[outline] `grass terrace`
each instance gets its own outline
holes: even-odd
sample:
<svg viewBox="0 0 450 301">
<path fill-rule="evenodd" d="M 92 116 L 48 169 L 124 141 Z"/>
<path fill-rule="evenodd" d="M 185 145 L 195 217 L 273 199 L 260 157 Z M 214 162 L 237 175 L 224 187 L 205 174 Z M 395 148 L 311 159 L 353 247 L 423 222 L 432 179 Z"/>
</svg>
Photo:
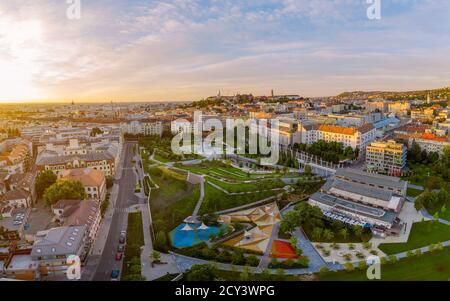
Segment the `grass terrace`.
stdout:
<svg viewBox="0 0 450 301">
<path fill-rule="evenodd" d="M 207 175 L 214 177 L 220 177 L 227 180 L 232 181 L 244 181 L 260 179 L 265 178 L 278 178 L 285 175 L 281 173 L 262 173 L 264 174 L 246 172 L 240 169 L 220 161 L 206 161 L 199 164 L 193 165 L 187 165 L 177 164 L 176 167 L 198 174 Z M 285 176 L 294 176 L 288 174 Z"/>
<path fill-rule="evenodd" d="M 447 281 L 450 277 L 450 250 L 446 248 L 442 251 L 436 251 L 432 253 L 426 253 L 418 257 L 405 258 L 394 264 L 387 264 L 382 266 L 381 271 L 381 281 Z M 325 281 L 368 281 L 366 274 L 366 270 L 356 270 L 351 272 L 344 271 L 332 272 L 319 276 L 320 280 Z"/>
<path fill-rule="evenodd" d="M 141 275 L 140 247 L 144 245 L 144 236 L 143 231 L 142 216 L 140 211 L 135 213 L 129 213 L 128 216 L 127 239 L 123 263 L 122 274 L 121 279 L 127 281 L 138 280 L 142 280 Z"/>
<path fill-rule="evenodd" d="M 411 188 L 407 188 L 407 196 L 412 197 L 417 197 L 423 193 L 423 191 L 418 189 Z"/>
<path fill-rule="evenodd" d="M 151 167 L 148 172 L 151 178 L 159 187 L 159 189 L 155 189 L 152 191 L 151 202 L 152 210 L 159 210 L 164 208 L 178 201 L 188 195 L 191 195 L 195 188 L 195 185 L 192 185 L 186 182 L 186 175 L 163 167 Z"/>
<path fill-rule="evenodd" d="M 205 197 L 202 206 L 200 210 L 200 214 L 204 214 L 229 209 L 236 207 L 253 203 L 275 195 L 281 192 L 277 191 L 270 191 L 247 194 L 239 195 L 229 195 L 207 183 L 205 183 Z"/>
<path fill-rule="evenodd" d="M 450 240 L 450 226 L 445 225 L 436 221 L 424 221 L 426 222 L 414 223 L 412 227 L 408 242 L 404 243 L 400 243 L 382 244 L 378 248 L 388 255 L 404 252 L 415 249 Z"/>
<path fill-rule="evenodd" d="M 231 193 L 248 192 L 260 191 L 264 190 L 277 189 L 282 189 L 287 184 L 278 179 L 259 180 L 259 181 L 251 183 L 230 183 L 218 180 L 208 176 L 206 180 L 226 190 Z"/>
</svg>

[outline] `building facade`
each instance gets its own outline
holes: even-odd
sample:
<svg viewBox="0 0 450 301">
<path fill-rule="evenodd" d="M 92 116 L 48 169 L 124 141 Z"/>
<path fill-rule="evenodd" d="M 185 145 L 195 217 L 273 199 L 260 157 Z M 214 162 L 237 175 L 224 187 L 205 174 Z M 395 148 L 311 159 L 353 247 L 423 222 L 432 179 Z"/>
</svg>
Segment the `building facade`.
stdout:
<svg viewBox="0 0 450 301">
<path fill-rule="evenodd" d="M 366 151 L 366 167 L 368 172 L 372 172 L 390 175 L 391 176 L 401 176 L 406 166 L 407 156 L 407 150 L 406 146 L 391 140 L 386 142 L 374 142 L 367 146 Z"/>
</svg>

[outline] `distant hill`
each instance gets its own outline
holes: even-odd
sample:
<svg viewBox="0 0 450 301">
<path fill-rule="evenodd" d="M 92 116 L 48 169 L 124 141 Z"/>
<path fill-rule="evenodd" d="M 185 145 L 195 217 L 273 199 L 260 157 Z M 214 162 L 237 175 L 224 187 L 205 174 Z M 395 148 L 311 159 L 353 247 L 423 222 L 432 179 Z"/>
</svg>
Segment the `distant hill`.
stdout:
<svg viewBox="0 0 450 301">
<path fill-rule="evenodd" d="M 380 99 L 397 101 L 398 100 L 426 100 L 429 93 L 432 100 L 450 100 L 450 87 L 443 88 L 430 90 L 410 91 L 398 92 L 376 91 L 366 92 L 362 91 L 346 92 L 342 93 L 335 97 L 335 99 L 343 100 L 348 99 Z"/>
</svg>

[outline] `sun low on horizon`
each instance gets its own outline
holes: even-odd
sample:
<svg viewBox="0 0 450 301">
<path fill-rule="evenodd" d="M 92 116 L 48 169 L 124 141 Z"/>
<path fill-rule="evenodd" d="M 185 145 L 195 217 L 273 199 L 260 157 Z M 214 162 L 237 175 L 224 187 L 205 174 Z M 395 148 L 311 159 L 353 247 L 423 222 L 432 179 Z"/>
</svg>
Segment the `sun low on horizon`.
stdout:
<svg viewBox="0 0 450 301">
<path fill-rule="evenodd" d="M 450 78 L 450 38 L 446 31 L 450 24 L 447 13 L 450 9 L 450 2 L 420 1 L 383 2 L 383 10 L 380 20 L 368 20 L 366 1 L 310 1 L 306 0 L 250 1 L 149 1 L 132 0 L 125 3 L 118 0 L 80 1 L 80 19 L 69 19 L 67 13 L 70 5 L 63 1 L 44 0 L 40 1 L 17 0 L 0 2 L 0 103 L 76 101 L 82 102 L 198 100 L 219 93 L 230 96 L 241 92 L 267 96 L 272 89 L 279 93 L 307 96 L 332 96 L 346 91 L 375 90 L 404 91 L 448 86 Z M 424 20 L 424 13 L 430 22 L 413 22 L 418 19 Z"/>
</svg>

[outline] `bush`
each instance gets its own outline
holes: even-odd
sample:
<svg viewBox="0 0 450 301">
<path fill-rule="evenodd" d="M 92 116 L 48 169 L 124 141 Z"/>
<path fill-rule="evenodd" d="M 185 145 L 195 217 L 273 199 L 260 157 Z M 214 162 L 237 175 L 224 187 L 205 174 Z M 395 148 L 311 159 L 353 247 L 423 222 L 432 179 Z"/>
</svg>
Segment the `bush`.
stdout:
<svg viewBox="0 0 450 301">
<path fill-rule="evenodd" d="M 344 264 L 344 269 L 348 272 L 350 272 L 354 270 L 354 267 L 352 263 L 348 262 Z"/>
<path fill-rule="evenodd" d="M 257 267 L 259 264 L 260 260 L 254 255 L 249 255 L 251 256 L 247 256 L 246 261 L 246 265 L 254 267 Z"/>
<path fill-rule="evenodd" d="M 330 274 L 330 271 L 328 267 L 326 266 L 322 266 L 319 271 L 319 274 L 322 276 L 324 276 L 328 274 L 329 272 Z"/>
<path fill-rule="evenodd" d="M 393 264 L 397 262 L 398 260 L 396 256 L 394 255 L 390 255 L 389 258 L 389 263 Z"/>
<path fill-rule="evenodd" d="M 187 273 L 187 280 L 190 281 L 213 281 L 216 279 L 218 272 L 217 268 L 211 265 L 194 265 Z"/>
<path fill-rule="evenodd" d="M 365 261 L 360 261 L 358 264 L 358 268 L 361 270 L 363 270 L 367 269 L 367 265 Z"/>
</svg>

